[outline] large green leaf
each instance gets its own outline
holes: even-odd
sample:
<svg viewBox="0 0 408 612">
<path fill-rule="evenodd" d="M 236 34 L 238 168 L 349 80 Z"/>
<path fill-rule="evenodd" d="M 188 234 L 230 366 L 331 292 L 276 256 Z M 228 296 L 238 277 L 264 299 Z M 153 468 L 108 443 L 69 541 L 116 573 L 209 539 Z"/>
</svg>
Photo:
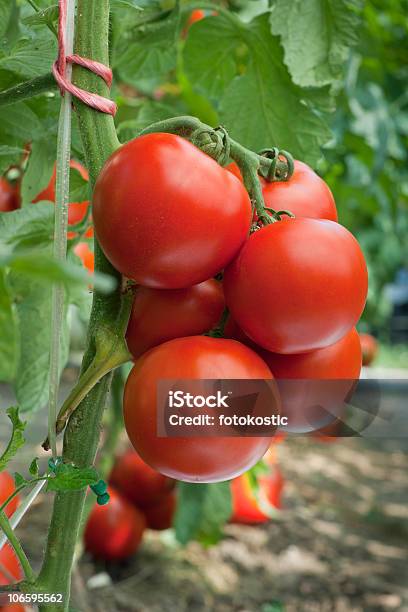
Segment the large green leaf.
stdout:
<svg viewBox="0 0 408 612">
<path fill-rule="evenodd" d="M 3 37 L 6 32 L 7 31 L 11 15 L 13 8 L 13 2 L 10 0 L 0 0 L 0 37 Z"/>
<path fill-rule="evenodd" d="M 220 113 L 221 121 L 236 139 L 249 148 L 256 150 L 267 147 L 276 146 L 289 150 L 293 155 L 313 165 L 321 158 L 321 146 L 329 140 L 331 133 L 323 118 L 314 112 L 308 89 L 302 89 L 293 83 L 283 61 L 283 55 L 278 39 L 271 34 L 268 22 L 268 15 L 265 14 L 254 20 L 248 27 L 245 37 L 250 53 L 250 60 L 244 75 L 235 77 L 227 89 L 221 101 Z M 316 93 L 312 89 L 312 99 Z"/>
<path fill-rule="evenodd" d="M 22 411 L 28 411 L 40 409 L 46 403 L 48 396 L 51 319 L 51 305 L 52 285 L 43 281 L 28 279 L 26 274 L 18 272 L 10 271 L 10 286 L 14 296 L 20 335 L 20 348 L 15 381 L 15 392 Z M 67 317 L 64 315 L 64 326 L 61 332 L 61 369 L 66 363 L 68 355 L 68 332 Z"/>
<path fill-rule="evenodd" d="M 222 94 L 226 87 L 237 73 L 237 61 L 236 50 L 240 40 L 240 30 L 228 19 L 216 17 L 209 17 L 194 24 L 189 30 L 187 40 L 183 51 L 184 65 L 184 70 L 196 89 L 202 91 L 211 98 L 216 98 Z"/>
<path fill-rule="evenodd" d="M 120 45 L 118 53 L 114 61 L 114 66 L 122 80 L 135 87 L 143 89 L 153 89 L 164 82 L 167 75 L 176 66 L 175 19 L 171 17 L 156 25 L 148 27 L 142 32 L 138 32 L 134 40 L 125 41 Z"/>
<path fill-rule="evenodd" d="M 222 528 L 232 514 L 230 483 L 226 482 L 211 484 L 193 484 L 180 482 L 178 486 L 178 503 L 175 522 L 176 537 L 180 543 L 185 544 L 192 539 L 196 539 L 207 545 L 216 543 L 222 537 Z"/>
<path fill-rule="evenodd" d="M 31 39 L 20 39 L 14 47 L 5 56 L 0 58 L 0 68 L 6 69 L 17 74 L 25 79 L 31 78 L 50 72 L 52 64 L 56 57 L 57 47 L 55 39 L 51 38 L 51 34 L 47 30 L 45 35 Z"/>
<path fill-rule="evenodd" d="M 350 46 L 358 42 L 360 21 L 358 12 L 362 4 L 361 0 L 290 0 L 274 0 L 270 21 L 272 33 L 280 36 L 284 51 L 285 62 L 295 82 L 302 86 L 318 86 L 331 83 L 339 79 L 342 75 L 345 63 L 349 54 Z"/>
</svg>

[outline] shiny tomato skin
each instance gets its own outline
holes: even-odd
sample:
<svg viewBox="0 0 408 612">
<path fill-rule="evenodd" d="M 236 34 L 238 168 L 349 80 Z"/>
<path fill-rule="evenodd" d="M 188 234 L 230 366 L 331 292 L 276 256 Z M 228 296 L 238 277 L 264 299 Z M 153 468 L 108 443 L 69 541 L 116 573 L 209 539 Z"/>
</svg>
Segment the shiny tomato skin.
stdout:
<svg viewBox="0 0 408 612">
<path fill-rule="evenodd" d="M 22 580 L 23 576 L 23 573 L 18 559 L 9 543 L 6 543 L 0 550 L 0 585 L 3 586 L 15 582 Z M 11 580 L 8 575 L 4 574 L 1 569 L 3 566 L 14 580 Z"/>
<path fill-rule="evenodd" d="M 152 347 L 174 338 L 201 334 L 208 331 L 217 325 L 221 317 L 225 304 L 224 296 L 221 283 L 212 278 L 199 284 L 184 289 L 160 290 L 139 286 L 136 291 L 126 336 L 128 347 L 134 358 L 137 358 Z"/>
<path fill-rule="evenodd" d="M 251 437 L 192 437 L 188 438 L 176 437 L 157 437 L 157 423 L 156 392 L 157 382 L 161 379 L 272 379 L 270 371 L 264 363 L 253 351 L 236 341 L 202 336 L 194 336 L 171 340 L 145 353 L 136 363 L 127 380 L 124 395 L 124 417 L 126 429 L 131 442 L 144 461 L 160 472 L 172 478 L 189 482 L 216 482 L 230 479 L 247 470 L 262 457 L 271 442 L 271 438 Z"/>
<path fill-rule="evenodd" d="M 10 182 L 5 178 L 1 176 L 0 181 L 0 213 L 5 212 L 10 212 L 20 208 L 21 203 L 20 198 L 20 186 L 18 182 L 14 184 Z"/>
<path fill-rule="evenodd" d="M 270 516 L 263 511 L 256 495 L 252 489 L 248 474 L 243 474 L 231 481 L 231 487 L 233 511 L 231 522 L 241 524 L 255 524 L 264 523 L 270 520 Z M 267 474 L 258 477 L 259 495 L 264 501 L 265 505 L 269 504 L 278 509 L 282 508 L 281 497 L 284 485 L 284 480 L 279 468 L 275 467 Z"/>
<path fill-rule="evenodd" d="M 86 242 L 80 242 L 76 244 L 73 250 L 76 255 L 81 259 L 83 265 L 90 273 L 94 273 L 94 253 Z"/>
<path fill-rule="evenodd" d="M 15 490 L 15 483 L 14 479 L 9 472 L 3 470 L 0 474 L 0 506 L 4 503 Z M 6 507 L 5 510 L 7 517 L 11 517 L 19 505 L 20 499 L 19 495 L 16 495 L 10 502 Z"/>
<path fill-rule="evenodd" d="M 260 354 L 273 373 L 275 378 L 282 379 L 359 379 L 362 362 L 362 356 L 358 333 L 354 327 L 345 336 L 335 343 L 324 348 L 300 354 L 281 354 L 260 350 Z"/>
<path fill-rule="evenodd" d="M 107 161 L 96 182 L 93 201 L 93 213 L 95 232 L 107 258 L 124 275 L 145 286 L 161 289 L 172 289 L 188 287 L 211 278 L 233 259 L 246 239 L 251 221 L 251 206 L 248 194 L 239 180 L 192 144 L 180 137 L 171 134 L 155 133 L 136 138 L 117 149 Z"/>
<path fill-rule="evenodd" d="M 128 558 L 135 553 L 139 546 L 146 526 L 146 522 L 142 512 L 132 505 L 117 492 L 113 488 L 109 488 L 110 500 L 106 505 L 102 506 L 95 504 L 89 516 L 84 533 L 85 548 L 95 557 L 109 561 L 117 561 Z"/>
<path fill-rule="evenodd" d="M 292 177 L 287 181 L 268 182 L 263 177 L 259 177 L 266 206 L 277 211 L 288 210 L 298 217 L 303 217 L 338 221 L 338 216 L 334 198 L 330 189 L 323 179 L 316 174 L 308 165 L 295 159 L 294 164 L 294 171 Z M 242 181 L 242 175 L 236 163 L 232 162 L 225 168 Z"/>
<path fill-rule="evenodd" d="M 172 492 L 155 504 L 143 510 L 146 518 L 148 528 L 155 530 L 164 530 L 169 529 L 172 527 L 177 501 L 175 493 Z"/>
<path fill-rule="evenodd" d="M 330 189 L 323 179 L 316 174 L 309 166 L 302 162 L 295 160 L 294 172 L 292 176 L 288 181 L 276 182 L 272 182 L 262 181 L 265 205 L 277 211 L 282 210 L 288 210 L 293 213 L 296 217 L 305 217 L 319 219 L 325 219 L 337 222 L 338 218 L 335 201 Z"/>
<path fill-rule="evenodd" d="M 359 335 L 354 327 L 348 334 L 332 345 L 321 349 L 301 354 L 278 354 L 262 350 L 258 352 L 270 368 L 277 380 L 293 379 L 295 383 L 280 385 L 280 394 L 282 406 L 282 414 L 288 417 L 288 427 L 284 427 L 282 431 L 291 431 L 297 433 L 315 431 L 321 429 L 332 415 L 331 421 L 327 426 L 327 434 L 336 434 L 336 422 L 343 414 L 345 401 L 359 379 L 362 363 L 362 356 Z M 316 405 L 324 408 L 327 412 L 315 409 Z"/>
<path fill-rule="evenodd" d="M 357 322 L 364 308 L 368 285 L 367 270 L 363 254 L 356 239 L 344 227 L 332 221 L 303 218 L 297 218 L 271 224 L 252 234 L 232 264 L 225 270 L 223 283 L 226 302 L 232 316 L 243 332 L 260 346 L 270 351 L 287 354 L 307 352 L 333 344 L 345 335 Z"/>
<path fill-rule="evenodd" d="M 116 459 L 114 466 L 110 475 L 110 483 L 130 502 L 140 508 L 144 509 L 159 504 L 171 492 L 175 485 L 175 481 L 163 475 L 147 465 L 133 449 L 130 449 Z"/>
<path fill-rule="evenodd" d="M 375 359 L 378 352 L 378 343 L 376 339 L 370 334 L 364 333 L 359 333 L 362 352 L 362 358 L 364 366 L 370 366 L 374 359 Z"/>
</svg>

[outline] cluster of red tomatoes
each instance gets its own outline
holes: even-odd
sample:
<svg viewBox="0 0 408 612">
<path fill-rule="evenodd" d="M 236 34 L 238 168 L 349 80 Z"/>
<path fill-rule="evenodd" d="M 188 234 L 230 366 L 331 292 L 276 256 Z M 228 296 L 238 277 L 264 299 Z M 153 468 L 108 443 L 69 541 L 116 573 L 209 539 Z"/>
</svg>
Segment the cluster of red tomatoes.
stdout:
<svg viewBox="0 0 408 612">
<path fill-rule="evenodd" d="M 135 553 L 141 542 L 145 529 L 163 530 L 171 527 L 176 506 L 175 481 L 159 473 L 146 464 L 133 450 L 129 450 L 117 459 L 109 478 L 110 483 L 109 492 L 111 498 L 109 504 L 102 506 L 95 505 L 89 517 L 84 534 L 85 547 L 94 557 L 112 561 L 117 561 L 128 557 Z"/>
<path fill-rule="evenodd" d="M 128 450 L 116 460 L 109 479 L 110 503 L 104 506 L 95 505 L 88 519 L 84 534 L 85 548 L 96 558 L 108 561 L 119 561 L 133 555 L 137 550 L 142 540 L 145 529 L 164 530 L 172 527 L 177 501 L 175 487 L 176 481 L 165 476 L 148 466 L 134 450 Z M 281 496 L 284 484 L 283 477 L 277 465 L 274 449 L 270 449 L 265 456 L 265 470 L 257 479 L 257 486 L 255 492 L 247 473 L 231 480 L 232 508 L 231 523 L 252 524 L 267 522 L 270 518 L 268 511 L 271 507 L 281 508 Z"/>
<path fill-rule="evenodd" d="M 23 573 L 19 562 L 10 544 L 6 543 L 0 550 L 0 586 L 14 583 L 23 579 Z M 15 489 L 14 479 L 7 470 L 0 472 L 0 507 L 14 493 Z M 6 515 L 10 518 L 17 508 L 20 500 L 17 494 L 4 509 Z M 25 607 L 20 604 L 9 604 L 0 607 L 0 612 L 25 612 Z"/>
<path fill-rule="evenodd" d="M 21 177 L 11 181 L 4 176 L 0 178 L 0 212 L 11 212 L 21 207 L 21 197 L 20 193 L 21 181 Z M 68 222 L 69 226 L 73 226 L 83 221 L 88 211 L 89 205 L 89 201 L 69 203 L 68 212 Z M 74 246 L 74 252 L 81 260 L 84 267 L 91 273 L 94 271 L 94 255 L 87 242 L 81 241 Z M 48 185 L 38 195 L 33 198 L 32 202 L 48 201 L 55 202 L 56 170 L 55 165 Z M 87 170 L 77 161 L 71 159 L 70 167 L 79 173 L 84 180 L 89 181 L 89 176 Z M 93 237 L 93 229 L 90 225 L 85 234 L 86 238 Z M 68 238 L 74 238 L 77 236 L 76 232 L 68 231 Z"/>
<path fill-rule="evenodd" d="M 134 306 L 127 334 L 128 345 L 137 361 L 127 380 L 124 397 L 124 415 L 127 432 L 135 449 L 148 464 L 169 477 L 192 482 L 212 482 L 234 478 L 255 464 L 269 447 L 270 438 L 253 437 L 185 438 L 159 438 L 156 433 L 156 387 L 159 379 L 273 379 L 357 379 L 361 368 L 361 347 L 355 327 L 364 307 L 367 291 L 367 269 L 361 249 L 353 236 L 337 222 L 336 206 L 328 186 L 305 164 L 296 161 L 293 176 L 287 182 L 269 183 L 260 178 L 266 205 L 274 210 L 289 209 L 296 218 L 283 218 L 249 233 L 255 218 L 250 199 L 235 165 L 224 168 L 188 141 L 173 134 L 157 133 L 137 138 L 120 147 L 107 161 L 96 182 L 93 201 L 93 216 L 96 235 L 108 259 L 123 275 L 137 283 Z M 233 339 L 202 336 L 216 324 L 225 304 L 231 313 L 226 333 Z M 284 407 L 295 400 L 289 396 L 282 398 Z M 222 286 L 213 278 L 223 272 Z"/>
</svg>

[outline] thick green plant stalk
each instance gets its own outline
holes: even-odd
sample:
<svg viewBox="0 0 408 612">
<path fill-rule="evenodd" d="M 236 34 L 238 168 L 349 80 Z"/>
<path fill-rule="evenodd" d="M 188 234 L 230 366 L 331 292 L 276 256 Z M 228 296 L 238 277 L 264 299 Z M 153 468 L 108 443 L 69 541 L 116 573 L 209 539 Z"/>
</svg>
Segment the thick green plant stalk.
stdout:
<svg viewBox="0 0 408 612">
<path fill-rule="evenodd" d="M 56 493 L 43 566 L 33 589 L 49 593 L 63 593 L 64 604 L 48 604 L 39 610 L 68 610 L 70 593 L 71 572 L 84 504 L 86 491 Z M 99 440 L 102 416 L 112 375 L 107 375 L 85 398 L 69 421 L 64 438 L 63 459 L 80 467 L 89 466 L 93 464 Z M 92 188 L 105 160 L 119 145 L 112 117 L 98 112 L 75 100 L 74 104 L 78 115 L 86 162 L 90 176 L 90 184 Z M 79 55 L 109 64 L 108 41 L 109 17 L 109 0 L 79 0 L 77 9 L 75 51 Z M 117 318 L 121 304 L 120 277 L 104 256 L 95 240 L 95 269 L 115 277 L 118 281 L 118 289 L 110 295 L 102 295 L 95 291 L 89 327 L 87 346 L 81 370 L 86 371 L 92 361 L 95 351 L 95 334 L 101 325 L 111 325 Z M 80 67 L 75 67 L 73 81 L 82 88 L 109 98 L 109 91 L 102 79 Z"/>
</svg>

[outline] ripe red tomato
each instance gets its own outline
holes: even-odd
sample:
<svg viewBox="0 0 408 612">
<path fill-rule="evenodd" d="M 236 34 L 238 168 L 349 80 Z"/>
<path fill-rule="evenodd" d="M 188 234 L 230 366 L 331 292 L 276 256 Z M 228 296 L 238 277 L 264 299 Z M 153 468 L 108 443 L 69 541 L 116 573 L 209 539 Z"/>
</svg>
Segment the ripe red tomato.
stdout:
<svg viewBox="0 0 408 612">
<path fill-rule="evenodd" d="M 6 605 L 0 607 L 0 612 L 26 612 L 27 608 L 24 606 L 20 604 L 16 603 Z"/>
<path fill-rule="evenodd" d="M 157 530 L 163 530 L 171 528 L 176 508 L 176 496 L 174 492 L 172 492 L 154 505 L 144 509 L 143 511 L 147 521 L 147 525 L 150 529 Z"/>
<path fill-rule="evenodd" d="M 265 474 L 258 478 L 259 491 L 257 491 L 258 495 L 253 491 L 248 474 L 243 474 L 231 481 L 231 486 L 233 513 L 230 520 L 235 523 L 244 524 L 254 524 L 266 522 L 270 520 L 270 516 L 264 511 L 270 505 L 278 509 L 281 509 L 281 497 L 284 485 L 284 479 L 279 469 L 275 466 L 269 474 Z"/>
<path fill-rule="evenodd" d="M 94 273 L 94 253 L 86 242 L 80 242 L 73 248 L 74 252 L 81 260 L 83 265 L 90 273 Z"/>
<path fill-rule="evenodd" d="M 0 472 L 0 506 L 4 503 L 15 490 L 15 484 L 14 479 L 7 470 Z M 20 498 L 17 494 L 10 502 L 6 507 L 5 510 L 6 515 L 9 517 L 14 513 L 18 506 L 20 501 Z"/>
<path fill-rule="evenodd" d="M 175 481 L 165 476 L 153 469 L 143 461 L 139 455 L 133 450 L 129 450 L 116 460 L 110 476 L 110 483 L 129 501 L 142 509 L 161 503 L 162 499 L 167 497 L 169 493 L 174 487 Z"/>
<path fill-rule="evenodd" d="M 23 579 L 23 573 L 19 562 L 12 548 L 8 542 L 0 550 L 0 585 L 7 585 L 11 583 L 16 582 Z"/>
<path fill-rule="evenodd" d="M 365 333 L 361 333 L 359 334 L 361 344 L 363 365 L 368 366 L 372 363 L 376 356 L 378 352 L 378 343 L 376 339 L 372 335 Z"/>
<path fill-rule="evenodd" d="M 142 513 L 112 488 L 109 488 L 110 500 L 108 504 L 103 506 L 95 505 L 88 518 L 84 534 L 85 548 L 95 557 L 110 561 L 116 561 L 124 559 L 134 554 L 139 546 L 147 523 Z"/>
<path fill-rule="evenodd" d="M 344 402 L 355 386 L 360 374 L 362 361 L 361 348 L 357 331 L 354 327 L 349 333 L 336 343 L 322 349 L 306 353 L 286 355 L 260 350 L 259 353 L 268 365 L 278 381 L 284 381 L 279 385 L 282 407 L 282 414 L 288 417 L 288 425 L 283 431 L 304 432 L 316 430 L 325 426 L 330 418 L 329 426 L 344 414 Z"/>
<path fill-rule="evenodd" d="M 152 289 L 140 286 L 136 289 L 132 310 L 126 336 L 128 347 L 133 357 L 137 358 L 152 347 L 174 338 L 201 334 L 213 328 L 219 321 L 224 308 L 225 302 L 221 283 L 212 278 L 199 284 L 185 289 L 163 290 Z"/>
<path fill-rule="evenodd" d="M 229 479 L 237 476 L 248 469 L 260 459 L 266 451 L 271 441 L 271 437 L 210 437 L 204 438 L 158 437 L 156 428 L 157 408 L 157 383 L 161 379 L 271 379 L 272 375 L 263 361 L 253 351 L 236 341 L 202 336 L 193 336 L 171 340 L 145 353 L 136 363 L 127 380 L 124 396 L 124 419 L 128 435 L 134 447 L 144 461 L 160 472 L 175 479 L 191 482 L 215 482 Z"/>
<path fill-rule="evenodd" d="M 20 186 L 18 182 L 14 183 L 9 182 L 6 178 L 0 176 L 0 212 L 10 212 L 15 210 L 20 207 Z"/>
<path fill-rule="evenodd" d="M 214 276 L 236 255 L 248 235 L 251 217 L 251 206 L 248 194 L 240 182 L 211 158 L 183 138 L 171 134 L 157 133 L 139 137 L 127 143 L 114 152 L 103 168 L 97 180 L 94 192 L 93 211 L 95 230 L 106 256 L 116 268 L 126 276 L 145 286 L 164 289 L 184 288 L 201 282 Z"/>
<path fill-rule="evenodd" d="M 368 280 L 364 257 L 357 241 L 344 227 L 331 221 L 302 218 L 297 218 L 271 224 L 252 234 L 236 258 L 224 272 L 224 290 L 227 304 L 235 321 L 250 338 L 261 346 L 271 351 L 281 353 L 301 353 L 325 347 L 338 341 L 357 323 L 365 304 Z"/>
<path fill-rule="evenodd" d="M 68 225 L 75 225 L 83 220 L 87 212 L 89 205 L 89 201 L 84 201 L 82 202 L 74 202 L 69 204 L 68 211 Z M 55 202 L 56 174 L 56 167 L 55 164 L 49 184 L 32 200 L 33 204 L 44 200 L 48 201 Z M 89 180 L 89 173 L 80 163 L 74 160 L 70 160 L 70 168 L 77 170 L 83 179 L 87 181 Z M 93 237 L 93 229 L 91 226 L 86 233 L 87 237 Z M 74 232 L 68 232 L 68 238 L 76 237 Z"/>
<path fill-rule="evenodd" d="M 297 217 L 303 217 L 338 221 L 337 211 L 334 198 L 327 184 L 304 162 L 294 160 L 294 171 L 291 178 L 287 181 L 277 182 L 269 182 L 260 177 L 265 204 L 276 211 L 283 210 L 289 210 Z M 237 165 L 234 161 L 225 168 L 242 180 L 242 175 Z"/>
</svg>

